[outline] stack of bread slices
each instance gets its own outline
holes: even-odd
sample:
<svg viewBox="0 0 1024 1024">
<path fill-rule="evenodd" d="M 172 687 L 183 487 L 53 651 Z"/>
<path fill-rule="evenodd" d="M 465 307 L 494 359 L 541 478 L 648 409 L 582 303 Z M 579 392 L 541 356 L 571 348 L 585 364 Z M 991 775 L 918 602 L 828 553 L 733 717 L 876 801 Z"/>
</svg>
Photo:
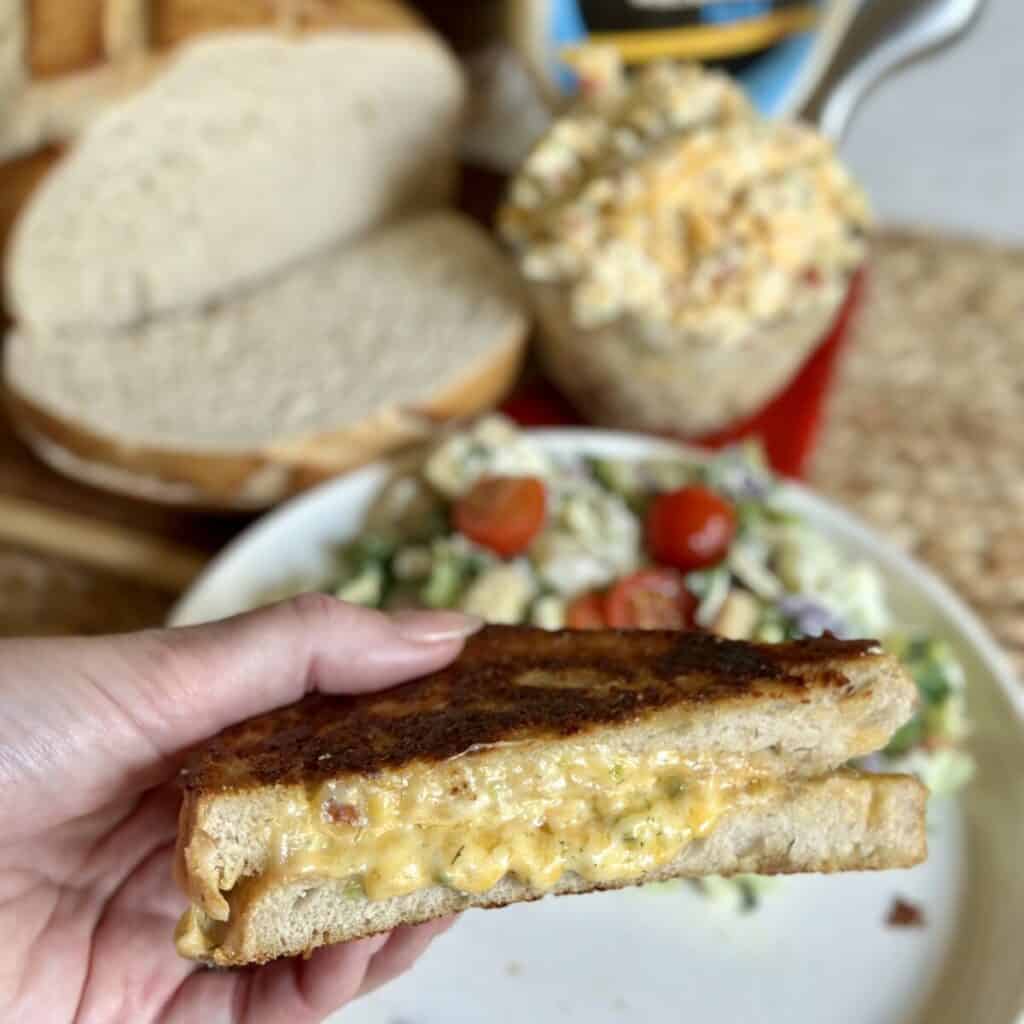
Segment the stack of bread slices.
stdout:
<svg viewBox="0 0 1024 1024">
<path fill-rule="evenodd" d="M 9 408 L 18 432 L 53 466 L 88 483 L 152 499 L 233 508 L 265 506 L 323 477 L 352 468 L 428 433 L 439 421 L 476 412 L 500 399 L 517 372 L 528 326 L 515 276 L 485 231 L 446 207 L 451 198 L 464 85 L 457 63 L 440 41 L 409 17 L 366 29 L 345 24 L 345 0 L 317 4 L 338 16 L 309 26 L 220 25 L 177 46 L 144 76 L 146 82 L 89 119 L 19 212 L 6 253 L 6 302 L 15 323 L 6 340 L 4 371 Z"/>
</svg>

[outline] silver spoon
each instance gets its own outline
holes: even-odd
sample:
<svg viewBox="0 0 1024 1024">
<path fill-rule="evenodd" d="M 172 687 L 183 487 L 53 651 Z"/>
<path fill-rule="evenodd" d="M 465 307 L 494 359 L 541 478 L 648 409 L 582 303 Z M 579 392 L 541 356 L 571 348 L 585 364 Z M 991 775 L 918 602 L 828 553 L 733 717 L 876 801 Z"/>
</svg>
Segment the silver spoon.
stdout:
<svg viewBox="0 0 1024 1024">
<path fill-rule="evenodd" d="M 982 8 L 984 0 L 915 0 L 902 3 L 903 10 L 894 19 L 892 15 L 893 2 L 877 0 L 857 18 L 878 18 L 883 27 L 880 40 L 857 56 L 849 68 L 831 85 L 827 86 L 817 107 L 817 117 L 808 111 L 823 133 L 837 143 L 841 141 L 860 103 L 881 80 L 898 68 L 953 41 L 965 32 Z"/>
</svg>

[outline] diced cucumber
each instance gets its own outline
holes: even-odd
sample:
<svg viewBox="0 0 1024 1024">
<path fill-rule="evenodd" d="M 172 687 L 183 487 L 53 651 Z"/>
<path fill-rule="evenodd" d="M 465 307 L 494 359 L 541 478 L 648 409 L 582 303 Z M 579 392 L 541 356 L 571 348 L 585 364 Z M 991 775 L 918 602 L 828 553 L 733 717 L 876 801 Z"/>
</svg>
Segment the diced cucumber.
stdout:
<svg viewBox="0 0 1024 1024">
<path fill-rule="evenodd" d="M 737 501 L 735 505 L 738 523 L 737 533 L 742 537 L 764 533 L 776 527 L 792 526 L 801 522 L 795 514 L 764 501 Z"/>
<path fill-rule="evenodd" d="M 779 643 L 787 639 L 787 627 L 785 622 L 778 610 L 772 606 L 766 606 L 753 635 L 753 641 L 764 643 Z"/>
<path fill-rule="evenodd" d="M 396 545 L 394 539 L 375 533 L 366 533 L 349 542 L 343 550 L 343 559 L 350 572 L 354 575 L 358 575 L 367 567 L 387 562 L 395 551 Z"/>
<path fill-rule="evenodd" d="M 687 588 L 699 601 L 695 617 L 697 624 L 706 629 L 711 627 L 729 594 L 731 586 L 731 575 L 727 566 L 721 565 L 710 569 L 694 571 L 687 574 L 686 579 Z"/>
<path fill-rule="evenodd" d="M 532 624 L 541 628 L 551 630 L 556 630 L 564 627 L 567 607 L 567 602 L 556 594 L 545 594 L 535 600 L 531 609 L 530 619 Z"/>
<path fill-rule="evenodd" d="M 365 899 L 365 890 L 361 879 L 352 877 L 345 881 L 342 892 L 344 898 L 348 900 L 360 900 Z"/>
<path fill-rule="evenodd" d="M 587 464 L 595 480 L 606 489 L 627 498 L 634 496 L 640 489 L 638 478 L 638 467 L 636 463 L 622 460 L 596 457 L 587 459 Z"/>
<path fill-rule="evenodd" d="M 952 748 L 938 751 L 930 755 L 918 773 L 922 781 L 934 795 L 948 795 L 956 792 L 968 783 L 974 775 L 976 766 L 972 757 L 963 751 Z"/>
<path fill-rule="evenodd" d="M 458 533 L 436 539 L 429 548 L 432 561 L 427 577 L 420 590 L 421 602 L 429 607 L 442 608 L 456 607 L 473 579 L 494 562 L 494 558 L 487 552 L 475 546 L 466 538 Z"/>
<path fill-rule="evenodd" d="M 360 572 L 350 578 L 335 590 L 335 596 L 342 600 L 368 607 L 379 607 L 383 601 L 385 577 L 384 571 L 378 563 L 370 563 Z"/>
<path fill-rule="evenodd" d="M 699 477 L 700 468 L 698 464 L 679 458 L 668 458 L 651 460 L 642 464 L 645 477 L 649 482 L 652 490 L 659 492 L 670 491 L 695 482 Z"/>
<path fill-rule="evenodd" d="M 491 622 L 513 625 L 522 623 L 526 617 L 527 610 L 538 589 L 537 581 L 528 563 L 523 559 L 512 562 L 499 563 L 480 572 L 467 588 L 460 601 L 462 611 L 480 616 Z"/>
<path fill-rule="evenodd" d="M 454 607 L 460 597 L 465 581 L 466 575 L 463 564 L 451 559 L 441 559 L 435 561 L 425 584 L 420 592 L 423 603 L 432 608 L 447 608 Z"/>
<path fill-rule="evenodd" d="M 922 712 L 927 735 L 939 737 L 944 740 L 954 743 L 964 738 L 969 732 L 964 701 L 960 695 L 951 693 L 940 705 L 926 705 Z"/>
<path fill-rule="evenodd" d="M 921 743 L 925 735 L 924 721 L 920 715 L 916 716 L 902 726 L 893 736 L 884 751 L 887 756 L 892 757 L 902 756 Z"/>
<path fill-rule="evenodd" d="M 924 700 L 931 706 L 940 705 L 956 690 L 958 681 L 955 677 L 953 666 L 959 667 L 943 644 L 938 641 L 920 638 L 914 638 L 909 644 L 905 654 L 905 661 L 918 686 Z"/>
<path fill-rule="evenodd" d="M 430 548 L 425 545 L 410 545 L 399 550 L 395 555 L 392 561 L 392 570 L 396 579 L 404 581 L 412 581 L 425 579 L 430 573 L 433 564 L 433 560 Z"/>
</svg>

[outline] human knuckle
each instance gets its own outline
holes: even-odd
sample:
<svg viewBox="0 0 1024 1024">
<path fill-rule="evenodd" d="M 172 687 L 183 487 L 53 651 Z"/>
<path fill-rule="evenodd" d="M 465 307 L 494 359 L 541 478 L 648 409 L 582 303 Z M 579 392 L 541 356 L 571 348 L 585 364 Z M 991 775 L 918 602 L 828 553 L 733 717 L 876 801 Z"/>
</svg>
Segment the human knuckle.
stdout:
<svg viewBox="0 0 1024 1024">
<path fill-rule="evenodd" d="M 337 614 L 340 603 L 337 599 L 326 593 L 313 591 L 304 593 L 293 598 L 288 602 L 294 615 L 306 623 L 316 622 Z"/>
</svg>

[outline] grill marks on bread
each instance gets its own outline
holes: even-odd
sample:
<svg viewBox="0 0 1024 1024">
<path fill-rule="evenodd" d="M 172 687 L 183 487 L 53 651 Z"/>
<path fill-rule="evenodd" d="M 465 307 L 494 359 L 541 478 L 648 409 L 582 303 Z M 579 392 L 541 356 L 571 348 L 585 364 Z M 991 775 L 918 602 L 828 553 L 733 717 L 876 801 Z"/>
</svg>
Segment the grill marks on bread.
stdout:
<svg viewBox="0 0 1024 1024">
<path fill-rule="evenodd" d="M 665 631 L 633 632 L 552 632 L 526 627 L 489 626 L 470 640 L 459 660 L 441 671 L 382 693 L 347 697 L 317 695 L 225 731 L 198 753 L 183 777 L 186 790 L 232 790 L 270 784 L 310 784 L 349 773 L 362 774 L 456 757 L 476 749 L 507 743 L 574 736 L 599 727 L 619 725 L 661 711 L 713 704 L 741 705 L 782 700 L 808 703 L 823 691 L 843 691 L 853 686 L 842 667 L 866 659 L 885 657 L 873 641 L 842 641 L 829 637 L 775 645 L 753 645 L 702 634 Z"/>
</svg>

